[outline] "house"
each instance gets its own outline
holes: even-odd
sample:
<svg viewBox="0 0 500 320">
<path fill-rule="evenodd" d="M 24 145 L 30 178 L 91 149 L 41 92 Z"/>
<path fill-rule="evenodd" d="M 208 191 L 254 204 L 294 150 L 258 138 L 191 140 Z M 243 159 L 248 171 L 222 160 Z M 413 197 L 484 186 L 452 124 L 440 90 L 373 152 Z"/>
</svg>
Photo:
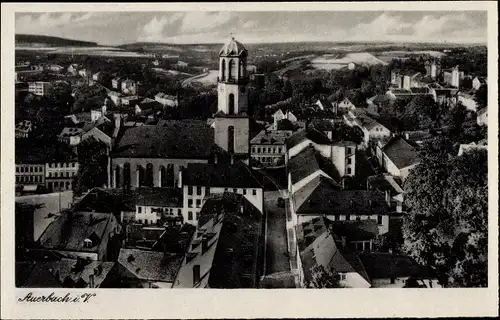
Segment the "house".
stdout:
<svg viewBox="0 0 500 320">
<path fill-rule="evenodd" d="M 55 220 L 50 224 L 41 236 L 39 240 L 40 247 L 42 251 L 55 252 L 67 258 L 75 259 L 79 257 L 85 259 L 90 258 L 90 260 L 107 261 L 109 256 L 114 252 L 108 252 L 108 243 L 117 235 L 121 233 L 121 227 L 114 215 L 105 213 L 73 211 L 69 211 L 63 213 Z"/>
<path fill-rule="evenodd" d="M 33 129 L 33 125 L 31 121 L 27 120 L 24 120 L 16 124 L 15 129 L 15 138 L 28 138 Z"/>
<path fill-rule="evenodd" d="M 285 163 L 288 165 L 294 157 L 300 154 L 309 147 L 311 146 L 322 158 L 321 162 L 329 162 L 334 165 L 335 170 L 338 174 L 338 177 L 351 176 L 355 176 L 355 160 L 356 146 L 353 142 L 347 141 L 334 141 L 327 135 L 314 128 L 299 131 L 288 138 L 286 143 L 287 151 L 285 158 Z M 314 156 L 319 160 L 318 156 Z M 330 137 L 332 133 L 330 131 Z M 298 159 L 294 161 L 299 161 Z"/>
<path fill-rule="evenodd" d="M 333 103 L 325 99 L 318 99 L 316 103 L 314 104 L 318 106 L 320 110 L 333 110 L 334 108 Z"/>
<path fill-rule="evenodd" d="M 344 98 L 341 102 L 338 103 L 338 107 L 340 110 L 349 111 L 356 108 L 356 107 L 348 98 Z"/>
<path fill-rule="evenodd" d="M 126 130 L 116 143 L 111 153 L 111 176 L 110 181 L 117 181 L 113 187 L 136 188 L 142 186 L 167 187 L 178 186 L 179 172 L 186 168 L 189 163 L 207 163 L 213 159 L 214 136 L 213 129 L 201 121 L 164 121 L 154 126 L 148 125 L 132 127 Z"/>
<path fill-rule="evenodd" d="M 455 106 L 459 100 L 458 93 L 459 95 L 459 93 L 458 89 L 454 88 L 447 88 L 441 87 L 435 88 L 431 87 L 429 92 L 431 93 L 435 102 L 439 104 L 442 104 L 450 106 Z"/>
<path fill-rule="evenodd" d="M 155 96 L 155 100 L 164 106 L 174 107 L 178 107 L 179 105 L 178 96 L 169 95 L 161 92 L 156 95 Z"/>
<path fill-rule="evenodd" d="M 366 149 L 371 143 L 385 138 L 390 137 L 391 133 L 389 129 L 388 129 L 377 121 L 366 115 L 360 114 L 362 115 L 357 116 L 351 111 L 346 115 L 343 116 L 347 124 L 353 124 L 361 129 L 363 133 L 363 145 Z"/>
<path fill-rule="evenodd" d="M 125 216 L 122 211 L 122 221 L 133 221 L 140 224 L 150 225 L 154 225 L 166 220 L 169 217 L 182 216 L 183 202 L 183 194 L 181 189 L 170 187 L 172 188 L 146 188 L 142 187 L 137 189 L 134 196 L 135 206 L 135 215 L 132 217 Z"/>
<path fill-rule="evenodd" d="M 264 165 L 278 165 L 279 161 L 282 160 L 284 165 L 284 156 L 286 152 L 286 139 L 292 135 L 292 131 L 285 131 L 281 130 L 277 131 L 273 131 L 265 129 L 260 132 L 250 141 L 251 153 L 251 158 Z"/>
<path fill-rule="evenodd" d="M 114 78 L 113 78 L 111 82 L 112 84 L 112 88 L 116 90 L 121 90 L 122 86 L 122 78 L 118 77 Z"/>
<path fill-rule="evenodd" d="M 441 74 L 441 64 L 439 59 L 434 59 L 430 60 L 426 60 L 425 65 L 426 72 L 426 76 L 427 76 L 434 80 L 438 77 L 437 76 Z"/>
<path fill-rule="evenodd" d="M 404 196 L 404 192 L 402 188 L 402 181 L 400 177 L 389 175 L 391 174 L 378 174 L 380 175 L 369 176 L 367 179 L 367 190 L 377 190 L 384 193 L 386 202 L 392 211 L 399 212 L 403 211 Z"/>
<path fill-rule="evenodd" d="M 391 71 L 391 85 L 395 87 L 396 88 L 402 88 L 403 86 L 403 81 L 402 83 L 403 77 L 401 73 L 401 70 L 397 69 L 395 69 Z"/>
<path fill-rule="evenodd" d="M 68 67 L 67 72 L 74 76 L 76 76 L 78 73 L 79 68 L 80 68 L 78 64 L 72 64 Z"/>
<path fill-rule="evenodd" d="M 261 254 L 259 248 L 262 244 L 262 213 L 242 195 L 225 193 L 211 196 L 203 206 L 197 231 L 189 244 L 187 252 L 174 284 L 173 288 L 257 288 L 260 275 L 258 264 Z M 234 263 L 226 263 L 229 256 Z"/>
<path fill-rule="evenodd" d="M 482 126 L 483 125 L 488 125 L 488 118 L 487 111 L 487 107 L 483 108 L 477 112 L 477 124 Z"/>
<path fill-rule="evenodd" d="M 136 115 L 140 114 L 145 116 L 149 115 L 150 117 L 155 118 L 160 117 L 163 112 L 163 105 L 157 101 L 149 98 L 146 98 L 136 104 L 134 110 Z"/>
<path fill-rule="evenodd" d="M 179 179 L 183 189 L 183 211 L 184 221 L 191 224 L 197 225 L 200 217 L 200 212 L 205 200 L 209 195 L 227 193 L 241 194 L 260 211 L 263 212 L 263 198 L 264 196 L 263 187 L 254 175 L 250 168 L 241 161 L 237 160 L 231 159 L 231 163 L 225 163 L 220 159 L 215 163 L 206 164 L 202 163 L 192 163 L 188 164 L 186 169 L 180 173 Z"/>
<path fill-rule="evenodd" d="M 381 95 L 377 95 L 367 99 L 366 101 L 367 103 L 367 109 L 374 113 L 379 113 L 382 108 L 393 100 L 389 95 L 385 94 Z M 351 110 L 354 108 L 351 108 L 347 110 Z"/>
<path fill-rule="evenodd" d="M 273 115 L 274 123 L 276 123 L 281 120 L 285 119 L 285 115 L 281 109 L 278 109 Z"/>
<path fill-rule="evenodd" d="M 460 156 L 465 153 L 472 151 L 481 150 L 488 150 L 487 140 L 485 139 L 481 141 L 480 141 L 477 143 L 473 142 L 468 144 L 460 144 L 458 155 L 459 156 Z"/>
<path fill-rule="evenodd" d="M 59 133 L 58 137 L 58 141 L 65 143 L 71 146 L 75 146 L 79 144 L 81 142 L 81 138 L 83 133 L 83 128 L 77 127 L 64 127 L 62 131 Z"/>
<path fill-rule="evenodd" d="M 458 102 L 462 104 L 464 106 L 469 110 L 473 111 L 477 111 L 477 104 L 475 100 L 473 95 L 465 92 L 458 92 Z"/>
<path fill-rule="evenodd" d="M 338 278 L 340 287 L 347 288 L 368 288 L 371 286 L 369 278 L 363 266 L 356 255 L 342 250 L 340 244 L 335 241 L 335 235 L 325 224 L 322 218 L 319 217 L 303 223 L 296 227 L 297 241 L 296 255 L 297 259 L 297 268 L 298 280 L 300 287 L 311 288 L 315 288 L 316 267 L 321 267 L 326 271 L 333 272 Z"/>
<path fill-rule="evenodd" d="M 121 97 L 121 104 L 124 106 L 134 106 L 141 101 L 142 101 L 142 98 L 138 96 L 134 95 L 130 95 L 132 96 L 127 96 Z"/>
<path fill-rule="evenodd" d="M 92 75 L 92 79 L 97 82 L 102 82 L 104 74 L 103 72 L 98 72 Z"/>
<path fill-rule="evenodd" d="M 486 85 L 487 83 L 487 81 L 485 77 L 481 77 L 477 76 L 472 80 L 472 86 L 474 90 L 478 90 L 482 85 Z"/>
<path fill-rule="evenodd" d="M 380 165 L 389 173 L 394 176 L 398 176 L 404 181 L 408 175 L 411 169 L 418 165 L 420 161 L 418 155 L 417 148 L 403 138 L 396 136 L 387 141 L 381 140 L 377 143 L 376 155 Z"/>
<path fill-rule="evenodd" d="M 64 69 L 65 68 L 59 65 L 53 64 L 51 64 L 47 66 L 47 69 L 50 71 L 59 73 L 63 71 Z"/>
<path fill-rule="evenodd" d="M 15 167 L 16 165 L 15 180 L 16 186 L 32 186 L 36 188 L 36 186 L 45 186 L 45 166 L 48 156 L 49 149 L 44 145 L 37 143 L 32 143 L 29 139 L 24 139 L 20 141 L 16 141 L 15 156 Z"/>
<path fill-rule="evenodd" d="M 37 81 L 35 82 L 29 82 L 28 92 L 30 92 L 38 96 L 47 96 L 51 91 L 53 87 L 52 83 L 51 82 L 43 81 Z"/>
<path fill-rule="evenodd" d="M 48 157 L 45 166 L 45 175 L 46 186 L 49 192 L 72 190 L 74 186 L 74 180 L 77 174 L 79 166 L 77 154 L 69 150 L 65 152 L 61 151 L 55 153 L 50 157 Z"/>
<path fill-rule="evenodd" d="M 408 256 L 390 253 L 375 253 L 360 253 L 359 257 L 367 273 L 371 283 L 371 287 L 376 288 L 401 288 L 410 287 L 433 288 L 439 288 L 443 287 L 438 282 L 436 275 L 430 268 L 421 266 Z"/>
<path fill-rule="evenodd" d="M 91 121 L 94 122 L 101 118 L 105 116 L 107 112 L 107 108 L 105 104 L 103 104 L 103 106 L 95 108 L 95 107 L 91 109 Z"/>
<path fill-rule="evenodd" d="M 454 68 L 450 69 L 444 70 L 443 75 L 443 81 L 453 87 L 458 88 L 460 83 L 461 75 L 460 71 L 459 70 L 459 66 L 455 66 Z"/>
<path fill-rule="evenodd" d="M 116 107 L 120 107 L 122 103 L 121 100 L 122 94 L 118 92 L 109 90 L 107 93 L 108 96 L 115 105 Z"/>
<path fill-rule="evenodd" d="M 86 69 L 80 69 L 82 70 L 78 70 L 78 75 L 84 78 L 86 78 L 91 76 L 91 71 Z"/>
<path fill-rule="evenodd" d="M 171 288 L 174 282 L 183 260 L 183 255 L 172 253 L 167 253 L 148 250 L 121 248 L 118 259 L 118 271 L 120 279 L 120 283 L 119 287 L 126 288 Z"/>
<path fill-rule="evenodd" d="M 177 63 L 177 67 L 188 67 L 189 64 L 187 62 L 181 61 L 179 60 Z"/>
<path fill-rule="evenodd" d="M 257 73 L 257 66 L 255 65 L 247 65 L 246 69 L 248 73 L 254 74 Z"/>
<path fill-rule="evenodd" d="M 86 123 L 83 128 L 82 141 L 88 139 L 95 139 L 96 141 L 100 141 L 107 145 L 110 149 L 113 147 L 115 140 L 118 136 L 121 126 L 121 119 L 119 115 L 114 114 L 113 121 L 109 120 L 107 117 L 103 116 L 92 122 Z"/>
<path fill-rule="evenodd" d="M 138 83 L 130 79 L 126 79 L 121 82 L 121 92 L 128 95 L 136 95 L 138 91 L 137 92 Z"/>
</svg>

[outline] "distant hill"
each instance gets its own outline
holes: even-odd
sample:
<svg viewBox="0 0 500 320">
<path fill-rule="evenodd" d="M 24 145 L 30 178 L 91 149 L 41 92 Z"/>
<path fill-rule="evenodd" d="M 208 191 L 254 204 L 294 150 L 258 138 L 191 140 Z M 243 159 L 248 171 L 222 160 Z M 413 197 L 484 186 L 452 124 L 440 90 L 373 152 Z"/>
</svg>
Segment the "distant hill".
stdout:
<svg viewBox="0 0 500 320">
<path fill-rule="evenodd" d="M 93 42 L 84 41 L 67 39 L 63 38 L 48 36 L 38 35 L 16 34 L 15 37 L 15 43 L 16 47 L 19 46 L 37 47 L 38 46 L 52 47 L 71 46 L 87 47 L 94 46 L 92 47 L 99 46 L 97 43 Z"/>
</svg>

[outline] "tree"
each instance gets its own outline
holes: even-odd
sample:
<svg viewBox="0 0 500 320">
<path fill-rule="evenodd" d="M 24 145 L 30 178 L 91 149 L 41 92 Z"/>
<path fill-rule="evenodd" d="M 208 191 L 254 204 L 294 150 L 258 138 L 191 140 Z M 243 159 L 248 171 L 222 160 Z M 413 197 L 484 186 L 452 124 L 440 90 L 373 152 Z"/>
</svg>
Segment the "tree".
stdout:
<svg viewBox="0 0 500 320">
<path fill-rule="evenodd" d="M 107 170 L 108 166 L 108 148 L 106 144 L 93 138 L 82 141 L 78 146 L 79 168 L 75 180 L 75 187 L 74 191 L 77 196 L 88 190 L 95 187 L 101 187 L 108 183 L 108 174 Z"/>
<path fill-rule="evenodd" d="M 440 136 L 424 146 L 420 156 L 421 164 L 412 170 L 405 182 L 405 205 L 409 209 L 403 220 L 403 249 L 418 262 L 431 267 L 438 273 L 441 283 L 446 286 L 471 287 L 482 287 L 487 285 L 487 250 L 486 246 L 487 230 L 487 152 L 481 151 L 467 153 L 459 157 L 454 155 L 451 141 Z"/>
<path fill-rule="evenodd" d="M 474 99 L 477 105 L 477 110 L 480 110 L 487 106 L 488 102 L 488 89 L 486 84 L 484 84 L 480 86 L 480 88 L 475 92 L 474 97 Z"/>
<path fill-rule="evenodd" d="M 311 280 L 306 283 L 306 287 L 313 288 L 340 288 L 342 287 L 339 281 L 339 274 L 333 269 L 327 269 L 321 265 L 315 265 L 311 270 Z"/>
</svg>

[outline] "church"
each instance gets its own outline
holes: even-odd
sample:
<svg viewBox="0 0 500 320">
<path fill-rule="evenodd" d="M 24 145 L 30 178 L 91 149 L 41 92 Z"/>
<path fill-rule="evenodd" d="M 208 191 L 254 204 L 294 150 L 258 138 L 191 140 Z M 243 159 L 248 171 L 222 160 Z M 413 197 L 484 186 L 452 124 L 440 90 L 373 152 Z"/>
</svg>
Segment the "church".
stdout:
<svg viewBox="0 0 500 320">
<path fill-rule="evenodd" d="M 156 125 L 146 125 L 127 129 L 116 144 L 111 153 L 109 176 L 110 186 L 116 188 L 134 189 L 140 187 L 182 187 L 181 172 L 190 164 L 207 164 L 214 163 L 221 159 L 231 157 L 231 161 L 240 160 L 248 164 L 249 156 L 249 137 L 248 90 L 249 78 L 247 72 L 247 62 L 248 52 L 244 45 L 233 38 L 219 50 L 218 99 L 218 107 L 214 117 L 214 122 L 212 128 L 202 121 L 192 120 L 167 120 L 161 121 Z"/>
</svg>

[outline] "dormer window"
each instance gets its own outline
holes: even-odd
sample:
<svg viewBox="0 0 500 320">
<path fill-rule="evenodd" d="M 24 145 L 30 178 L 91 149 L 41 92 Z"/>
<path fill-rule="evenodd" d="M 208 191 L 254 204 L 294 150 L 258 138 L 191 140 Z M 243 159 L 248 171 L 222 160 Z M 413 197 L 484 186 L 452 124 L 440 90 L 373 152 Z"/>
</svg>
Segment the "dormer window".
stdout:
<svg viewBox="0 0 500 320">
<path fill-rule="evenodd" d="M 91 248 L 93 247 L 93 243 L 92 240 L 91 240 L 87 238 L 87 239 L 84 240 L 84 248 Z"/>
</svg>

